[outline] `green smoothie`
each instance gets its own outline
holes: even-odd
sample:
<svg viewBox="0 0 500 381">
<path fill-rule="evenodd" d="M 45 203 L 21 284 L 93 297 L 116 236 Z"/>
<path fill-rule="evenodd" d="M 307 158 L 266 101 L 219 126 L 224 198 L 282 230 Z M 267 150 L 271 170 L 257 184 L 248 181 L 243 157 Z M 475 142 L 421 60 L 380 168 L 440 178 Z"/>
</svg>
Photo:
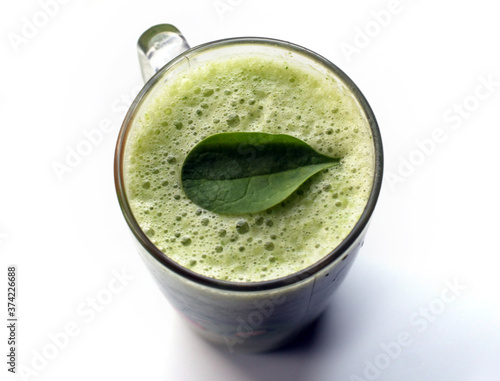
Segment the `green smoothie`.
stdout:
<svg viewBox="0 0 500 381">
<path fill-rule="evenodd" d="M 138 223 L 154 244 L 167 256 L 186 268 L 208 277 L 237 282 L 254 282 L 279 278 L 299 271 L 315 263 L 333 250 L 350 232 L 363 212 L 370 194 L 374 173 L 374 148 L 369 125 L 361 108 L 349 90 L 340 81 L 286 58 L 273 58 L 262 55 L 240 55 L 209 62 L 183 72 L 165 83 L 158 95 L 146 106 L 146 111 L 134 121 L 126 146 L 124 169 L 126 191 L 131 208 Z M 184 195 L 181 183 L 181 170 L 184 159 L 193 147 L 202 140 L 216 133 L 237 131 L 287 134 L 303 140 L 321 154 L 342 158 L 340 164 L 315 175 L 283 202 L 261 213 L 234 216 L 220 215 L 201 209 Z"/>
</svg>

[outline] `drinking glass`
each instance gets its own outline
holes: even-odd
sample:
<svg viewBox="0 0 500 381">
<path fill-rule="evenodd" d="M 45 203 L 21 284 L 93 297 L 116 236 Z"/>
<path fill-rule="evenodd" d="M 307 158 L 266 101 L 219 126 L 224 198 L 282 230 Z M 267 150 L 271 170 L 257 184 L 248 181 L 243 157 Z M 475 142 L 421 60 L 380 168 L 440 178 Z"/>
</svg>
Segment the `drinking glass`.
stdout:
<svg viewBox="0 0 500 381">
<path fill-rule="evenodd" d="M 330 302 L 333 293 L 346 276 L 363 244 L 368 225 L 377 201 L 381 186 L 383 169 L 383 155 L 381 137 L 375 117 L 368 103 L 356 85 L 335 65 L 321 56 L 307 49 L 288 42 L 267 38 L 242 37 L 215 41 L 191 48 L 177 28 L 168 24 L 153 26 L 141 36 L 138 43 L 139 58 L 143 77 L 147 82 L 134 101 L 124 120 L 118 139 L 115 156 L 115 182 L 119 203 L 142 258 L 168 300 L 194 330 L 211 342 L 225 347 L 230 351 L 267 351 L 283 345 L 320 315 Z M 213 60 L 239 55 L 255 54 L 278 58 L 282 57 L 310 67 L 326 76 L 334 78 L 357 102 L 371 129 L 374 148 L 374 177 L 370 196 L 364 211 L 353 229 L 341 243 L 316 263 L 296 273 L 275 279 L 256 282 L 234 282 L 215 279 L 201 275 L 181 266 L 155 247 L 137 223 L 128 201 L 124 180 L 124 153 L 127 139 L 136 119 L 145 113 L 148 105 L 165 85 L 187 70 Z"/>
</svg>

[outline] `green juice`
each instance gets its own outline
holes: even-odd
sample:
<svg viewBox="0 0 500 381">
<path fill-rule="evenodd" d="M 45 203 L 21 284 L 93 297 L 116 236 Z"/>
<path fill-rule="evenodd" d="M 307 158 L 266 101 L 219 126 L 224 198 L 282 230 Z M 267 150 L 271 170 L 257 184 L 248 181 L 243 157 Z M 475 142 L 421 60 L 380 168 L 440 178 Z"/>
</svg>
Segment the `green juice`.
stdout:
<svg viewBox="0 0 500 381">
<path fill-rule="evenodd" d="M 279 278 L 299 271 L 313 264 L 331 252 L 351 231 L 361 215 L 368 201 L 374 176 L 374 147 L 369 124 L 361 107 L 347 87 L 333 77 L 328 77 L 314 69 L 285 58 L 274 58 L 254 54 L 214 60 L 183 72 L 165 83 L 159 92 L 149 103 L 140 117 L 135 119 L 126 146 L 124 168 L 126 192 L 133 213 L 139 225 L 149 238 L 165 255 L 188 269 L 211 278 L 236 282 L 255 282 Z M 238 131 L 261 132 L 291 135 L 304 141 L 317 151 L 329 156 L 342 158 L 340 165 L 323 171 L 309 179 L 282 203 L 261 213 L 234 216 L 220 215 L 201 209 L 184 195 L 180 175 L 183 162 L 190 150 L 201 140 L 216 133 Z"/>
</svg>

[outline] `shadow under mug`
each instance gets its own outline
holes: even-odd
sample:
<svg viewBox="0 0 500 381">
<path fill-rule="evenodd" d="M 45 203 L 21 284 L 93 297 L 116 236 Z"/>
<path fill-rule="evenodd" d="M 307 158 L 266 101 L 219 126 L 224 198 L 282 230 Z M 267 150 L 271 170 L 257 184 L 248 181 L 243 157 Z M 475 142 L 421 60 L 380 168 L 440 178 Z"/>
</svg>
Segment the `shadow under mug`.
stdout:
<svg viewBox="0 0 500 381">
<path fill-rule="evenodd" d="M 134 101 L 126 116 L 119 134 L 115 155 L 115 185 L 121 209 L 138 246 L 139 253 L 163 292 L 174 307 L 198 333 L 210 341 L 226 347 L 231 353 L 235 351 L 267 351 L 283 345 L 315 319 L 328 306 L 333 292 L 345 277 L 363 243 L 368 224 L 377 201 L 381 186 L 383 169 L 383 154 L 381 137 L 376 120 L 368 103 L 355 84 L 334 64 L 312 51 L 288 42 L 265 38 L 233 38 L 211 42 L 190 49 L 182 34 L 173 25 L 163 24 L 152 27 L 141 36 L 138 43 L 139 57 L 143 78 L 147 82 Z M 125 189 L 123 164 L 126 141 L 134 120 L 140 116 L 157 93 L 171 79 L 187 70 L 208 61 L 240 54 L 252 53 L 291 59 L 311 66 L 325 75 L 332 76 L 350 91 L 364 113 L 371 129 L 375 155 L 375 169 L 371 193 L 365 209 L 356 225 L 343 242 L 315 264 L 291 275 L 272 280 L 248 283 L 223 281 L 200 275 L 177 264 L 154 246 L 139 226 L 131 210 Z"/>
</svg>

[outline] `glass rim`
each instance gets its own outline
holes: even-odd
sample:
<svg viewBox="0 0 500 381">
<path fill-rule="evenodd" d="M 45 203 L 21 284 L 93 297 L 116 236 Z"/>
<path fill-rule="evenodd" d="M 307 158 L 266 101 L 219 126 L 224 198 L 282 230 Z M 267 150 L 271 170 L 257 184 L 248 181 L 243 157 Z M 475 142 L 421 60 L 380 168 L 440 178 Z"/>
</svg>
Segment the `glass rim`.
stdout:
<svg viewBox="0 0 500 381">
<path fill-rule="evenodd" d="M 276 289 L 294 284 L 309 278 L 337 260 L 342 256 L 363 232 L 368 224 L 378 199 L 382 184 L 383 166 L 383 149 L 380 131 L 374 114 L 366 99 L 357 86 L 343 71 L 330 61 L 322 56 L 304 47 L 282 40 L 258 37 L 238 37 L 218 40 L 199 45 L 185 51 L 164 65 L 144 86 L 134 100 L 127 113 L 121 127 L 117 141 L 114 160 L 114 176 L 117 195 L 121 210 L 130 229 L 143 248 L 161 264 L 178 275 L 191 281 L 208 287 L 230 291 L 260 291 Z M 337 76 L 350 91 L 361 107 L 369 124 L 373 139 L 375 164 L 373 182 L 369 198 L 363 212 L 354 227 L 341 243 L 318 261 L 311 265 L 297 272 L 275 279 L 253 282 L 240 282 L 220 280 L 197 273 L 184 267 L 171 259 L 154 245 L 140 227 L 133 214 L 125 191 L 123 168 L 123 161 L 127 139 L 133 121 L 147 95 L 161 79 L 164 73 L 184 59 L 211 49 L 243 44 L 272 46 L 301 54 L 315 62 L 320 64 Z"/>
</svg>

